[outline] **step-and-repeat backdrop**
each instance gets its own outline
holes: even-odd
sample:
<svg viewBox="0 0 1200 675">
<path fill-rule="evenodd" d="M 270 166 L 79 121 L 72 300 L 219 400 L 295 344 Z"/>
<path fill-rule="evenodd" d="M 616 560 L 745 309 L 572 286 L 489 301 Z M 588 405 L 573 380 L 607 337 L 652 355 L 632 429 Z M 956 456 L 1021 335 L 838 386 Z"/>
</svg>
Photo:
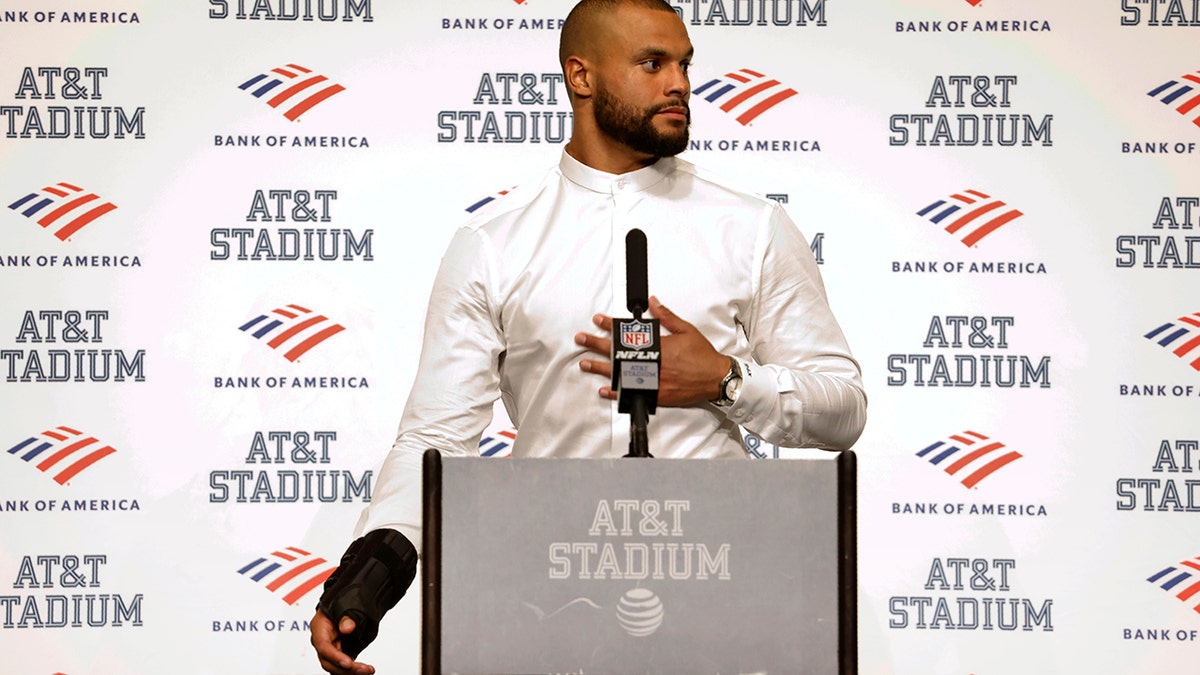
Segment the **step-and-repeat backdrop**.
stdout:
<svg viewBox="0 0 1200 675">
<path fill-rule="evenodd" d="M 572 124 L 555 52 L 569 0 L 142 0 L 9 0 L 0 7 L 0 403 L 0 672 L 18 674 L 317 673 L 305 623 L 371 492 L 412 380 L 427 293 L 449 235 L 473 211 L 556 162 Z M 860 657 L 865 674 L 1190 673 L 1200 646 L 1200 289 L 1200 51 L 1200 5 L 1186 0 L 673 0 L 695 41 L 693 139 L 685 157 L 785 203 L 821 263 L 831 300 L 865 372 L 871 419 L 857 448 L 860 458 Z M 387 673 L 417 671 L 418 595 L 412 592 L 384 622 L 382 638 L 363 655 Z M 480 446 L 482 454 L 504 456 L 514 429 L 499 415 Z M 771 462 L 794 454 L 750 438 L 751 452 Z"/>
</svg>

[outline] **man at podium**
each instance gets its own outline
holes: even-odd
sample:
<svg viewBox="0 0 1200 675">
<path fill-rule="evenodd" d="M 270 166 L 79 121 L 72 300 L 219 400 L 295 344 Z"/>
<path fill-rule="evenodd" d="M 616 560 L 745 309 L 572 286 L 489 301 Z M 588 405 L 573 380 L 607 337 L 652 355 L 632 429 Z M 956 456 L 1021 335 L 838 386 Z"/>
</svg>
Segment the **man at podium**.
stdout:
<svg viewBox="0 0 1200 675">
<path fill-rule="evenodd" d="M 740 427 L 779 446 L 847 449 L 856 441 L 865 423 L 866 405 L 860 370 L 829 307 L 819 271 L 807 242 L 778 203 L 731 187 L 676 155 L 687 148 L 690 119 L 688 69 L 694 52 L 685 25 L 670 5 L 661 0 L 582 0 L 567 16 L 560 39 L 560 61 L 574 117 L 574 132 L 556 167 L 480 211 L 456 233 L 443 259 L 430 300 L 419 367 L 394 446 L 384 462 L 373 496 L 337 573 L 328 582 L 312 624 L 312 641 L 324 669 L 331 673 L 373 673 L 373 667 L 353 659 L 375 636 L 380 617 L 402 596 L 415 575 L 421 526 L 421 455 L 429 447 L 450 455 L 475 455 L 498 396 L 519 429 L 513 457 L 621 457 L 629 443 L 628 421 L 618 414 L 611 378 L 612 317 L 624 314 L 626 273 L 621 242 L 634 227 L 646 233 L 650 314 L 662 324 L 658 409 L 648 437 L 658 457 L 747 458 Z"/>
</svg>

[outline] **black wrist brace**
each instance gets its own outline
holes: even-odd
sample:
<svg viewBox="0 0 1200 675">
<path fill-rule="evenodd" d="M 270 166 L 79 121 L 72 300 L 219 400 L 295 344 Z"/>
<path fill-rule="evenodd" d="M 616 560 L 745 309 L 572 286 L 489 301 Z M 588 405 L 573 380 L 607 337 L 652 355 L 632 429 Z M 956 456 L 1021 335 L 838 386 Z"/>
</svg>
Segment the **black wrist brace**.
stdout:
<svg viewBox="0 0 1200 675">
<path fill-rule="evenodd" d="M 326 581 L 317 607 L 334 623 L 335 631 L 343 616 L 349 616 L 355 623 L 355 630 L 349 634 L 340 636 L 342 652 L 354 658 L 376 638 L 381 619 L 404 595 L 416 576 L 418 555 L 410 540 L 395 530 L 385 529 L 372 531 L 352 542 L 342 557 L 339 567 Z"/>
</svg>

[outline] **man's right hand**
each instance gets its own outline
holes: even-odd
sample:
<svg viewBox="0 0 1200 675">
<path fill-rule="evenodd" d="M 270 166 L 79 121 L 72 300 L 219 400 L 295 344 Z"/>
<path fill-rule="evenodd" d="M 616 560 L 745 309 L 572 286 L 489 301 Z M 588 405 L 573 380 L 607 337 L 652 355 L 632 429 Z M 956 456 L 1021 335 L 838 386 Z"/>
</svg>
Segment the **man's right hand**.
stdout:
<svg viewBox="0 0 1200 675">
<path fill-rule="evenodd" d="M 343 617 L 336 631 L 332 620 L 318 609 L 310 623 L 311 643 L 316 651 L 322 668 L 333 675 L 371 675 L 375 673 L 375 667 L 356 661 L 341 650 L 342 636 L 351 634 L 355 628 L 355 622 L 348 617 Z"/>
</svg>

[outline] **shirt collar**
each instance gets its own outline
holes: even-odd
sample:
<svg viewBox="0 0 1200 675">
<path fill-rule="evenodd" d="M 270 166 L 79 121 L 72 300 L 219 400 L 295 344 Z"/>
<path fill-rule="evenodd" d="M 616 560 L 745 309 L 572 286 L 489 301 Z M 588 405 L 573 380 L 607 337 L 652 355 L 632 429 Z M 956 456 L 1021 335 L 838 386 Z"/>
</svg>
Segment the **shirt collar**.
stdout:
<svg viewBox="0 0 1200 675">
<path fill-rule="evenodd" d="M 675 169 L 675 158 L 669 157 L 661 158 L 651 165 L 634 171 L 618 175 L 597 170 L 578 161 L 564 150 L 559 163 L 560 171 L 568 180 L 587 189 L 602 193 L 614 193 L 646 190 L 663 180 Z"/>
</svg>

